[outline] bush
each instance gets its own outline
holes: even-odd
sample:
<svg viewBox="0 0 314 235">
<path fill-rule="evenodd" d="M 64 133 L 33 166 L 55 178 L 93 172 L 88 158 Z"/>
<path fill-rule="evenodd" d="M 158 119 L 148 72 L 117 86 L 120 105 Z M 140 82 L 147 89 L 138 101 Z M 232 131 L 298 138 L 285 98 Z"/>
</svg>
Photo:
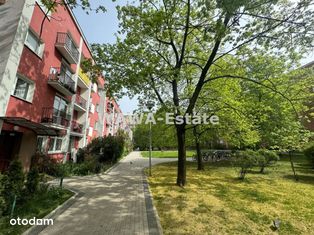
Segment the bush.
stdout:
<svg viewBox="0 0 314 235">
<path fill-rule="evenodd" d="M 237 152 L 235 155 L 235 157 L 233 159 L 235 166 L 240 168 L 239 177 L 239 178 L 243 180 L 245 177 L 249 169 L 253 168 L 254 167 L 258 164 L 258 157 L 259 159 L 258 153 L 252 150 L 247 150 L 245 151 Z"/>
<path fill-rule="evenodd" d="M 4 192 L 3 194 L 7 208 L 6 207 L 7 212 L 8 210 L 12 204 L 15 198 L 18 200 L 21 198 L 23 188 L 24 184 L 24 174 L 22 169 L 22 165 L 19 161 L 15 160 L 13 161 L 12 161 L 8 169 L 8 170 L 4 176 L 3 181 Z"/>
<path fill-rule="evenodd" d="M 70 173 L 69 164 L 57 163 L 56 166 L 55 176 L 59 178 L 60 178 L 60 187 L 62 188 L 63 183 L 63 179 L 68 176 L 70 175 Z"/>
<path fill-rule="evenodd" d="M 303 151 L 305 156 L 306 156 L 308 160 L 311 165 L 311 167 L 313 167 L 314 169 L 314 144 L 312 145 L 311 145 L 304 149 L 304 151 Z"/>
<path fill-rule="evenodd" d="M 83 163 L 73 164 L 72 167 L 72 171 L 71 171 L 74 175 L 78 175 L 82 176 L 90 174 L 97 174 L 101 172 L 102 168 L 102 164 L 98 161 L 97 157 L 93 157 L 90 155 L 88 155 Z"/>
<path fill-rule="evenodd" d="M 56 176 L 57 172 L 57 161 L 46 154 L 40 153 L 36 153 L 36 154 L 32 156 L 32 167 L 37 167 L 39 173 L 45 173 L 52 176 Z"/>
<path fill-rule="evenodd" d="M 76 163 L 80 163 L 84 162 L 85 158 L 84 160 L 84 156 L 86 152 L 86 148 L 82 148 L 78 149 L 78 150 L 76 154 Z"/>
<path fill-rule="evenodd" d="M 264 169 L 269 166 L 275 163 L 279 160 L 279 156 L 274 152 L 269 150 L 264 149 L 260 149 L 258 152 L 259 156 L 258 157 L 258 165 L 261 169 L 260 170 L 261 173 L 264 173 Z"/>
<path fill-rule="evenodd" d="M 4 177 L 0 172 L 0 216 L 2 215 L 4 210 L 5 210 L 5 205 L 4 190 L 5 189 L 4 186 Z"/>
<path fill-rule="evenodd" d="M 35 167 L 34 167 L 28 172 L 27 177 L 26 186 L 27 192 L 31 195 L 37 192 L 39 184 L 39 173 L 37 168 Z"/>
<path fill-rule="evenodd" d="M 91 157 L 97 159 L 98 162 L 103 163 L 107 162 L 114 163 L 118 161 L 122 157 L 125 152 L 129 152 L 132 148 L 132 144 L 128 139 L 127 135 L 121 131 L 119 131 L 116 136 L 99 137 L 92 140 L 90 144 L 89 144 L 84 148 L 79 150 L 77 154 L 77 163 L 81 163 L 88 160 L 86 159 Z M 96 165 L 97 169 L 99 169 L 99 165 Z"/>
</svg>

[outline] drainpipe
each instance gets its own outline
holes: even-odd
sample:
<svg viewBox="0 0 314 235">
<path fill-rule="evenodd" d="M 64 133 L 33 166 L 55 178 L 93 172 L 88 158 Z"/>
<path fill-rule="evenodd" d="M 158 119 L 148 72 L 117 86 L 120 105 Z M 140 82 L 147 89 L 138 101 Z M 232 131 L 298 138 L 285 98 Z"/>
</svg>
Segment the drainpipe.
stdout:
<svg viewBox="0 0 314 235">
<path fill-rule="evenodd" d="M 67 157 L 68 151 L 70 151 L 70 154 L 72 149 L 69 150 L 69 147 L 70 148 L 71 129 L 72 125 L 74 108 L 74 103 L 76 98 L 76 94 L 74 94 L 71 99 L 70 110 L 71 113 L 70 118 L 70 124 L 67 130 L 67 134 L 65 139 L 65 152 L 63 162 L 64 164 L 67 160 Z M 79 57 L 74 76 L 75 86 L 75 90 L 77 89 L 78 77 L 81 60 L 82 50 L 83 41 L 82 37 L 80 37 L 79 52 Z M 76 159 L 75 155 L 74 158 L 75 159 Z"/>
</svg>

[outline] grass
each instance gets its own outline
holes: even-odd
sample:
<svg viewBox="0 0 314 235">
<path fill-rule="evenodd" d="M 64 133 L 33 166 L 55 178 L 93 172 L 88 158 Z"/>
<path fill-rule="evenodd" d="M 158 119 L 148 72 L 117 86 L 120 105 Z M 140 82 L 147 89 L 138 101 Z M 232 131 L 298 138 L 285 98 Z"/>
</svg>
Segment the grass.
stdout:
<svg viewBox="0 0 314 235">
<path fill-rule="evenodd" d="M 152 151 L 152 157 L 155 158 L 177 158 L 178 156 L 178 152 L 176 151 Z M 187 156 L 188 157 L 192 157 L 195 153 L 195 151 L 189 150 L 186 152 Z M 148 158 L 149 156 L 149 151 L 141 151 L 141 153 L 144 158 Z"/>
<path fill-rule="evenodd" d="M 44 217 L 56 208 L 67 200 L 72 196 L 73 196 L 73 192 L 65 189 L 53 188 L 43 193 L 38 193 L 32 197 L 23 200 L 23 201 L 16 205 L 16 209 L 14 213 L 13 218 L 29 219 L 34 217 L 38 218 L 42 218 Z M 16 225 L 12 226 L 9 221 L 11 219 L 7 216 L 8 217 L 0 217 L 0 235 L 5 234 L 16 235 L 21 234 L 31 226 Z"/>
<path fill-rule="evenodd" d="M 196 162 L 187 162 L 187 177 L 188 183 L 186 187 L 182 188 L 174 185 L 176 178 L 176 162 L 160 164 L 153 167 L 153 176 L 149 178 L 150 187 L 153 194 L 154 204 L 158 211 L 163 229 L 165 234 L 265 234 L 313 234 L 314 228 L 314 172 L 306 163 L 304 159 L 299 157 L 295 163 L 299 180 L 295 182 L 289 161 L 284 158 L 274 166 L 266 169 L 266 174 L 259 174 L 258 169 L 254 169 L 243 182 L 237 179 L 238 171 L 227 162 L 207 163 L 204 171 L 196 171 Z M 277 218 L 281 220 L 280 230 L 275 232 L 271 229 L 272 221 Z"/>
</svg>

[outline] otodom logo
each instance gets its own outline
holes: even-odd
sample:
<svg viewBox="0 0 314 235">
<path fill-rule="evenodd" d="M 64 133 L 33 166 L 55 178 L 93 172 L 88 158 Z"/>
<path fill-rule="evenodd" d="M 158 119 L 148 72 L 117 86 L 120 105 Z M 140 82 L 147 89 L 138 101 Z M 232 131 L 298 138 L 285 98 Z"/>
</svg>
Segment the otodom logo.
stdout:
<svg viewBox="0 0 314 235">
<path fill-rule="evenodd" d="M 23 226 L 29 225 L 33 226 L 34 225 L 53 225 L 53 219 L 37 219 L 36 217 L 30 218 L 32 219 L 28 219 L 24 218 L 22 219 L 18 217 L 16 218 L 14 218 L 10 219 L 10 225 L 25 225 Z"/>
</svg>

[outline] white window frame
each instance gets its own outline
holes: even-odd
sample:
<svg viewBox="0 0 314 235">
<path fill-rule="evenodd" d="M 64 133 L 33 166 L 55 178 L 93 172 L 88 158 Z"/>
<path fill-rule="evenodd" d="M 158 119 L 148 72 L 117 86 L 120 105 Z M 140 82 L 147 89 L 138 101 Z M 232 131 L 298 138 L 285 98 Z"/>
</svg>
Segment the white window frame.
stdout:
<svg viewBox="0 0 314 235">
<path fill-rule="evenodd" d="M 89 127 L 88 132 L 88 136 L 92 137 L 93 133 L 93 127 Z"/>
<path fill-rule="evenodd" d="M 63 152 L 62 151 L 63 143 L 63 137 L 59 137 L 57 136 L 55 137 L 50 137 L 50 140 L 48 148 L 48 154 L 59 153 Z M 58 139 L 59 140 L 61 140 L 61 147 L 60 149 L 56 149 Z M 50 144 L 52 140 L 53 138 L 54 140 L 53 147 L 51 151 L 50 149 Z"/>
<path fill-rule="evenodd" d="M 97 92 L 97 87 L 98 89 L 97 83 L 93 83 L 92 91 L 93 90 L 96 94 Z"/>
<path fill-rule="evenodd" d="M 32 45 L 30 43 L 29 44 L 27 40 L 30 34 L 31 35 L 35 37 L 32 39 L 38 40 L 39 38 L 39 37 L 33 30 L 29 29 L 26 36 L 24 44 L 38 56 L 41 58 L 43 57 L 44 49 L 45 45 L 43 41 L 42 40 L 41 38 L 40 41 L 40 45 L 36 45 L 37 49 L 34 49 Z"/>
<path fill-rule="evenodd" d="M 93 104 L 92 103 L 90 107 L 90 111 L 93 115 L 95 111 L 95 105 Z"/>
<path fill-rule="evenodd" d="M 44 153 L 46 150 L 46 142 L 47 138 L 44 136 L 37 136 L 36 149 L 36 151 L 38 151 L 42 153 Z M 42 139 L 41 146 L 38 146 L 39 142 L 39 139 Z"/>
<path fill-rule="evenodd" d="M 96 104 L 96 112 L 99 113 L 99 111 L 100 105 L 98 104 Z"/>
<path fill-rule="evenodd" d="M 17 72 L 16 79 L 14 89 L 11 95 L 19 99 L 32 103 L 34 93 L 35 89 L 35 85 L 34 81 L 31 80 L 26 77 L 25 76 L 18 73 Z M 28 83 L 28 87 L 26 95 L 26 97 L 21 97 L 15 94 L 16 88 L 16 86 L 18 82 L 18 80 L 21 80 L 27 83 Z"/>
</svg>

